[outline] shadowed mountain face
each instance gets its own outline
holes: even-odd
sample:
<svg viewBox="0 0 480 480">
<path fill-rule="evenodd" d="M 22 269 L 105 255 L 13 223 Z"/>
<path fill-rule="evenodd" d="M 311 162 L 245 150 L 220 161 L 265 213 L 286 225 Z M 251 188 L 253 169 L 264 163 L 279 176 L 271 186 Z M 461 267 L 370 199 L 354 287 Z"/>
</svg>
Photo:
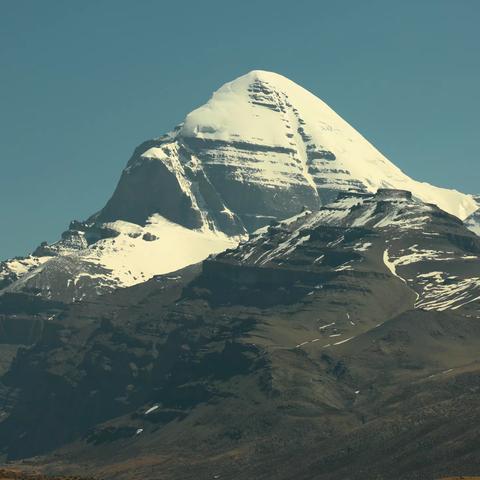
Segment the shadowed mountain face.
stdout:
<svg viewBox="0 0 480 480">
<path fill-rule="evenodd" d="M 283 222 L 277 222 L 252 235 L 240 245 L 196 265 L 105 296 L 66 306 L 45 301 L 27 306 L 12 293 L 3 309 L 4 325 L 21 315 L 25 322 L 41 322 L 41 329 L 25 328 L 24 333 L 3 329 L 3 343 L 24 341 L 14 360 L 5 361 L 1 390 L 0 446 L 6 458 L 16 460 L 37 455 L 34 464 L 48 471 L 94 475 L 102 478 L 263 479 L 416 479 L 479 473 L 480 461 L 478 428 L 480 381 L 478 354 L 480 346 L 480 239 L 453 216 L 400 190 L 381 190 L 375 194 L 360 192 L 340 195 L 337 200 L 313 212 L 307 210 Z"/>
</svg>

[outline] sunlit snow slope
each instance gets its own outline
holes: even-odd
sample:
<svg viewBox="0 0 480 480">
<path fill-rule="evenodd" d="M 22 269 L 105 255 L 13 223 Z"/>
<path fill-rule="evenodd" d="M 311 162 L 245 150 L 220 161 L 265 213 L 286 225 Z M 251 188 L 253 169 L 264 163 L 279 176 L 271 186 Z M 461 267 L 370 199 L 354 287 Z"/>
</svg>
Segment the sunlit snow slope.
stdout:
<svg viewBox="0 0 480 480">
<path fill-rule="evenodd" d="M 158 215 L 153 215 L 144 226 L 122 221 L 118 221 L 102 225 L 111 234 L 81 248 L 67 247 L 62 240 L 40 252 L 23 259 L 14 259 L 4 262 L 0 271 L 0 281 L 10 273 L 14 281 L 3 290 L 7 292 L 29 291 L 40 294 L 44 297 L 66 301 L 76 301 L 102 294 L 117 288 L 130 286 L 147 280 L 157 275 L 176 271 L 188 265 L 200 262 L 209 255 L 220 252 L 237 244 L 236 240 L 221 233 L 191 230 L 168 221 Z M 76 231 L 77 235 L 82 236 L 82 231 Z"/>
</svg>

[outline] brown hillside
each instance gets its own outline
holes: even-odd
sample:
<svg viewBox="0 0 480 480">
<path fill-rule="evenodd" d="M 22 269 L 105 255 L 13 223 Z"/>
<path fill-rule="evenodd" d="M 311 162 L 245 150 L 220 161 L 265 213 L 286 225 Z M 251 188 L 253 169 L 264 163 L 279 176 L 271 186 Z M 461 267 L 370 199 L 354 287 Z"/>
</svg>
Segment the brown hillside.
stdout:
<svg viewBox="0 0 480 480">
<path fill-rule="evenodd" d="M 39 473 L 31 472 L 27 472 L 16 470 L 12 470 L 0 469 L 0 480 L 94 480 L 91 478 L 84 478 L 76 476 L 47 476 Z"/>
</svg>

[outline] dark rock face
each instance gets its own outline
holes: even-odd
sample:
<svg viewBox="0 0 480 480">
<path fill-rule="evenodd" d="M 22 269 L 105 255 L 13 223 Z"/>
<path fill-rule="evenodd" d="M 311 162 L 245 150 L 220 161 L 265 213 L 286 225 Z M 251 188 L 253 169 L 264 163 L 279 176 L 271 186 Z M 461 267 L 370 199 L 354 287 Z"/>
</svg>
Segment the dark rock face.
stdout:
<svg viewBox="0 0 480 480">
<path fill-rule="evenodd" d="M 191 199 L 183 192 L 174 175 L 166 167 L 162 162 L 143 162 L 142 167 L 132 166 L 128 171 L 123 173 L 118 185 L 112 197 L 107 203 L 95 220 L 99 222 L 107 222 L 121 219 L 130 222 L 143 225 L 152 214 L 158 213 L 171 221 L 192 229 L 202 227 L 202 222 L 199 213 L 193 209 Z"/>
<path fill-rule="evenodd" d="M 411 200 L 412 198 L 412 194 L 410 191 L 394 189 L 378 189 L 377 194 L 376 192 L 376 197 L 380 199 L 390 199 Z"/>
<path fill-rule="evenodd" d="M 158 239 L 159 238 L 155 235 L 150 233 L 150 232 L 146 232 L 148 233 L 143 234 L 142 239 L 146 241 L 154 241 Z"/>
</svg>

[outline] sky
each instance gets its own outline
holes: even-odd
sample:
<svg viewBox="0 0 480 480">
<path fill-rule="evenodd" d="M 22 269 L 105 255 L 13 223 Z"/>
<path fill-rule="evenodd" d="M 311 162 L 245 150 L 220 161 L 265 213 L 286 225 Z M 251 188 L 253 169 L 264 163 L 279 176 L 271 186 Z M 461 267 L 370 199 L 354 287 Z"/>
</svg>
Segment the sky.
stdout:
<svg viewBox="0 0 480 480">
<path fill-rule="evenodd" d="M 159 0 L 0 0 L 0 259 L 30 253 L 42 240 L 55 241 L 72 219 L 84 219 L 104 206 L 136 144 L 171 130 L 190 111 L 206 102 L 217 87 L 251 70 L 260 68 L 283 74 L 319 96 L 406 173 L 419 180 L 472 193 L 480 193 L 478 114 L 480 107 L 480 0 L 288 0 L 184 0 L 180 2 Z"/>
</svg>

